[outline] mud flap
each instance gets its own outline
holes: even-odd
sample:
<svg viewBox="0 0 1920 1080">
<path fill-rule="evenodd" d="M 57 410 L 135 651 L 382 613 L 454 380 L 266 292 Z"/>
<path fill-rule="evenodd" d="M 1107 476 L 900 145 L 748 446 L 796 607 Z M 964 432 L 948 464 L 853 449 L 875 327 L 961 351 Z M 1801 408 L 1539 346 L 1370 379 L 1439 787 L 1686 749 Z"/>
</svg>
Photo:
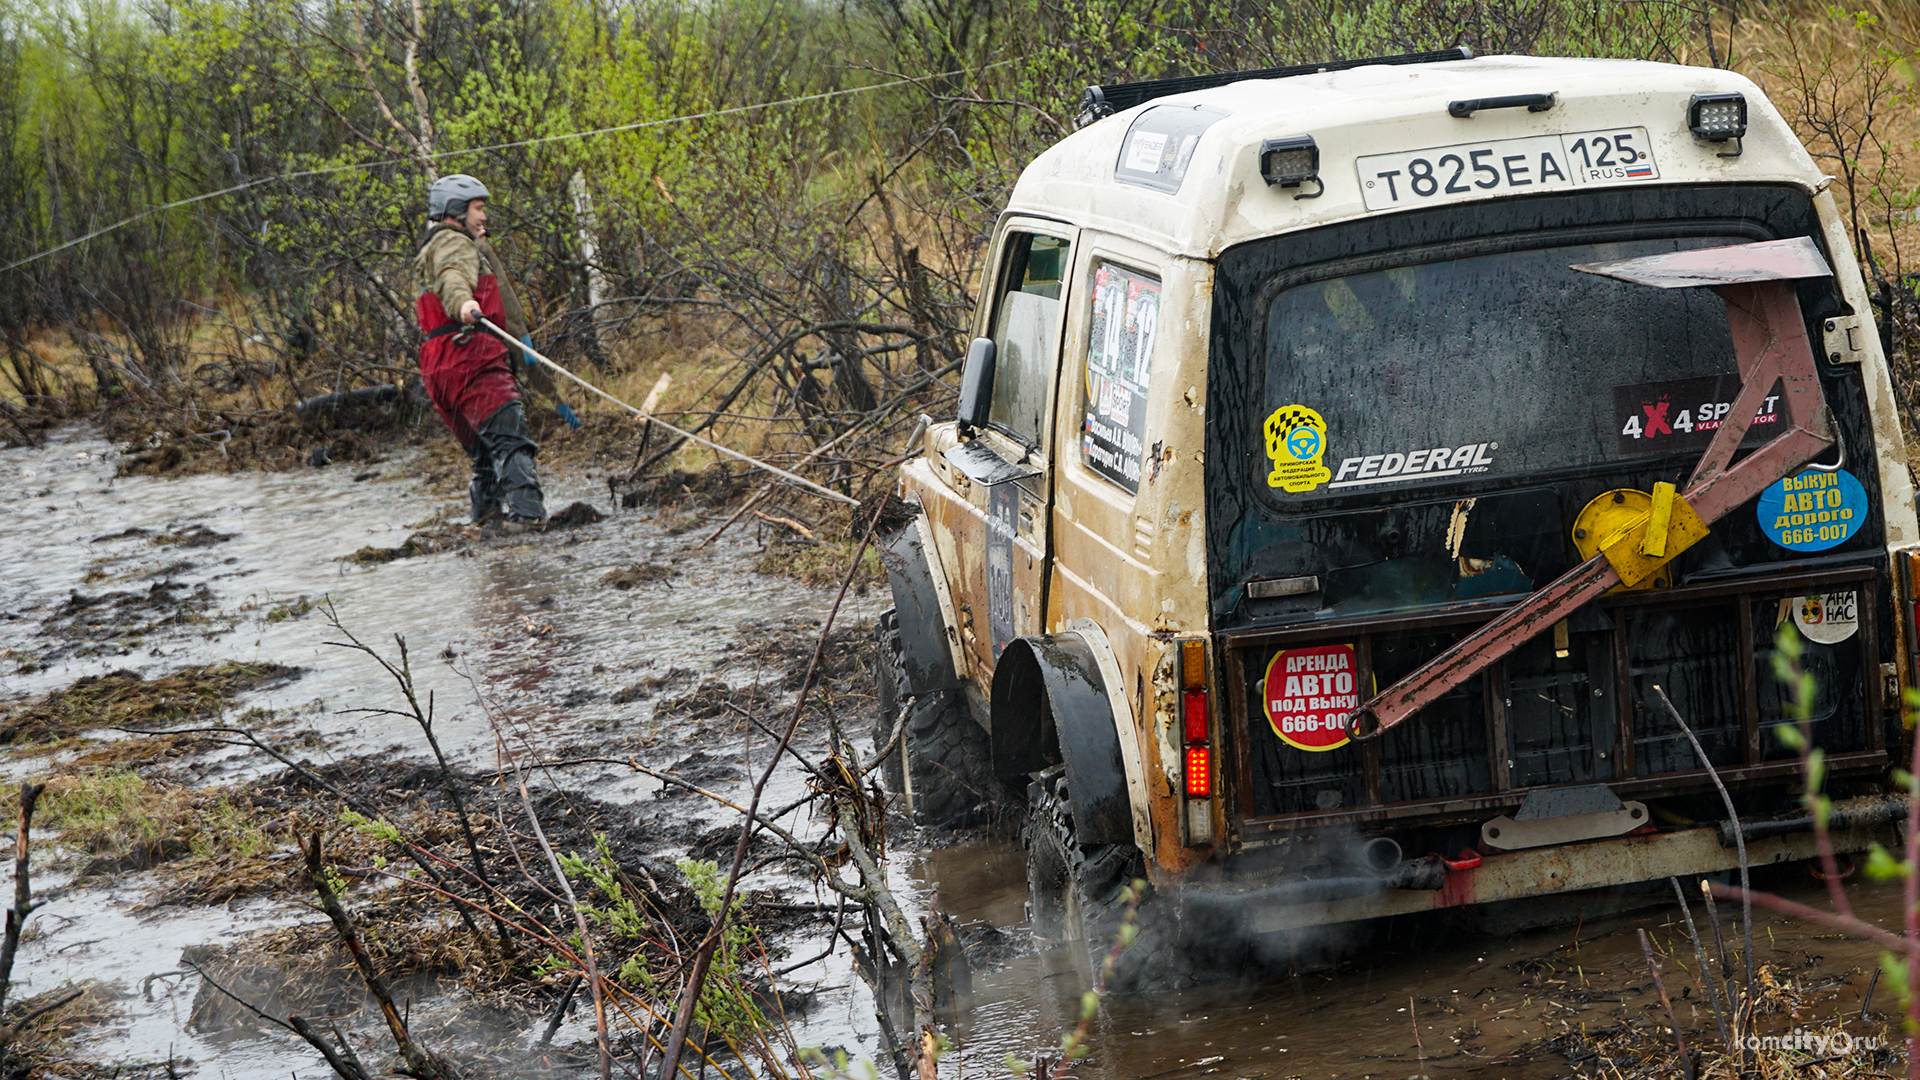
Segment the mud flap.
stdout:
<svg viewBox="0 0 1920 1080">
<path fill-rule="evenodd" d="M 1071 633 L 1019 639 L 1009 643 L 996 665 L 992 690 L 993 757 L 995 770 L 1002 778 L 1023 777 L 1063 761 L 1066 767 L 1075 841 L 1081 845 L 1136 844 L 1124 762 L 1112 706 L 1094 654 L 1080 634 Z"/>
<path fill-rule="evenodd" d="M 960 689 L 962 682 L 956 667 L 938 582 L 923 537 L 918 518 L 887 538 L 880 546 L 880 558 L 886 569 L 894 599 L 905 692 L 919 696 Z"/>
</svg>

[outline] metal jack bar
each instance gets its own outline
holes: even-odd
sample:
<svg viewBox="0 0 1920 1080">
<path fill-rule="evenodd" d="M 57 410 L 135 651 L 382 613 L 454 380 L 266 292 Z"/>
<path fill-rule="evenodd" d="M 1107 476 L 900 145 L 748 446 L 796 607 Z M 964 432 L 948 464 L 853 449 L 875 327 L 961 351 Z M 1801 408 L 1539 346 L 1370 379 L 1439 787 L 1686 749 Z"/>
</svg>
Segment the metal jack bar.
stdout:
<svg viewBox="0 0 1920 1080">
<path fill-rule="evenodd" d="M 1659 288 L 1711 287 L 1724 298 L 1743 385 L 1672 510 L 1676 521 L 1689 517 L 1698 533 L 1835 443 L 1834 427 L 1823 396 L 1793 281 L 1832 275 L 1812 239 L 1804 237 L 1571 267 L 1577 270 Z M 1376 738 L 1619 583 L 1637 584 L 1683 551 L 1690 540 L 1664 545 L 1631 534 L 1557 579 L 1365 703 L 1350 717 L 1350 736 L 1360 740 Z M 1782 383 L 1784 411 L 1792 426 L 1735 464 L 1729 464 L 1775 381 Z"/>
<path fill-rule="evenodd" d="M 510 349 L 518 350 L 590 392 L 638 416 L 700 445 L 769 473 L 821 497 L 850 506 L 859 505 L 857 500 L 782 469 L 687 431 L 616 398 L 575 375 L 570 371 L 531 348 L 483 316 L 478 319 L 480 325 L 504 341 Z"/>
</svg>

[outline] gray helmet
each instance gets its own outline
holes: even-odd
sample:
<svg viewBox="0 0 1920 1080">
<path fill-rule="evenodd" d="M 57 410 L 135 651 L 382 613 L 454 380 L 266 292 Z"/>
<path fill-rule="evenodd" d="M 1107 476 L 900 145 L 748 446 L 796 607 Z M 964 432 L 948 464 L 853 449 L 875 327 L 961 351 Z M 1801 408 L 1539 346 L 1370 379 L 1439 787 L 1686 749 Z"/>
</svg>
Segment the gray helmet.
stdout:
<svg viewBox="0 0 1920 1080">
<path fill-rule="evenodd" d="M 476 198 L 484 200 L 490 198 L 487 188 L 478 179 L 466 174 L 451 174 L 440 178 L 431 184 L 428 195 L 428 215 L 431 221 L 438 221 L 447 216 L 464 216 L 467 202 Z"/>
</svg>

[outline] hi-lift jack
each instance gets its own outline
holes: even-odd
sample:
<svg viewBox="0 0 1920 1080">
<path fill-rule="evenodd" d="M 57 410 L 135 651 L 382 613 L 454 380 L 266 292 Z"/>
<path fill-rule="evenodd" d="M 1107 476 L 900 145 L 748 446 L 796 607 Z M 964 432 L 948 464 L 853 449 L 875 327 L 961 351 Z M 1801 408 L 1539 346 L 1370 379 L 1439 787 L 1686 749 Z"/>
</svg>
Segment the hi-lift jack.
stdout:
<svg viewBox="0 0 1920 1080">
<path fill-rule="evenodd" d="M 1647 511 L 1599 543 L 1600 551 L 1365 703 L 1350 719 L 1351 737 L 1374 739 L 1615 586 L 1639 587 L 1709 531 L 1709 526 L 1836 443 L 1836 431 L 1823 394 L 1793 282 L 1832 275 L 1813 240 L 1803 237 L 1575 266 L 1571 269 L 1664 289 L 1707 287 L 1724 298 L 1743 385 L 1681 493 L 1668 483 L 1655 484 Z M 1776 382 L 1781 383 L 1785 413 L 1792 426 L 1734 464 L 1732 458 Z"/>
</svg>

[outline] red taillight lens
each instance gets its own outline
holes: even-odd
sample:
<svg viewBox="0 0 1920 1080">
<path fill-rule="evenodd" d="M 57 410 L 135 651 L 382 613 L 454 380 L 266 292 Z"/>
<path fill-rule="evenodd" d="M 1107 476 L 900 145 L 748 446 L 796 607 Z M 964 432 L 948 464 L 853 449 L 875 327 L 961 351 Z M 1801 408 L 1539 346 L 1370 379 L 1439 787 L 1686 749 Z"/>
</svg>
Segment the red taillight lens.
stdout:
<svg viewBox="0 0 1920 1080">
<path fill-rule="evenodd" d="M 1910 551 L 1906 556 L 1907 575 L 1909 580 L 1908 596 L 1913 602 L 1913 620 L 1909 627 L 1910 671 L 1909 686 L 1920 686 L 1920 556 Z"/>
<path fill-rule="evenodd" d="M 1208 798 L 1211 793 L 1211 766 L 1209 749 L 1204 746 L 1186 748 L 1185 757 L 1185 791 L 1188 798 Z"/>
<path fill-rule="evenodd" d="M 1205 743 L 1209 737 L 1209 721 L 1207 704 L 1207 693 L 1203 690 L 1188 690 L 1183 693 L 1183 735 L 1185 743 Z"/>
<path fill-rule="evenodd" d="M 1914 660 L 1914 669 L 1912 673 L 1914 680 L 1910 685 L 1920 686 L 1920 600 L 1916 600 L 1913 606 L 1913 621 L 1909 628 L 1909 640 Z"/>
<path fill-rule="evenodd" d="M 1210 722 L 1207 683 L 1206 645 L 1203 639 L 1188 639 L 1180 643 L 1179 670 L 1182 689 L 1181 706 L 1182 741 L 1185 746 L 1185 794 L 1190 799 L 1210 798 L 1212 783 L 1210 747 Z"/>
</svg>

